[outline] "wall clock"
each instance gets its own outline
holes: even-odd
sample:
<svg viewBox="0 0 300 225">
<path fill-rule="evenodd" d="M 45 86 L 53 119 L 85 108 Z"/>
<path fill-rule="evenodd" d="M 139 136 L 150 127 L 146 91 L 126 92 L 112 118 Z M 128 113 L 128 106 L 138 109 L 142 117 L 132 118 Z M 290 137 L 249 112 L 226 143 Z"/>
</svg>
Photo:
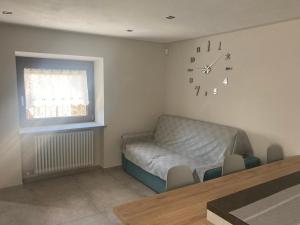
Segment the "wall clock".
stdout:
<svg viewBox="0 0 300 225">
<path fill-rule="evenodd" d="M 189 79 L 188 78 L 189 84 L 193 87 L 196 97 L 201 95 L 208 96 L 209 94 L 218 95 L 218 88 L 220 84 L 224 87 L 228 86 L 230 73 L 232 72 L 233 68 L 231 64 L 231 53 L 223 50 L 222 43 L 221 41 L 214 43 L 209 40 L 204 49 L 203 46 L 198 46 L 195 51 L 197 56 L 190 57 L 190 67 L 186 70 L 188 71 Z M 217 75 L 214 71 L 218 70 L 218 74 L 225 74 L 221 79 L 217 80 L 213 87 L 206 87 L 203 84 L 204 80 Z M 203 77 L 204 79 L 199 79 Z"/>
</svg>

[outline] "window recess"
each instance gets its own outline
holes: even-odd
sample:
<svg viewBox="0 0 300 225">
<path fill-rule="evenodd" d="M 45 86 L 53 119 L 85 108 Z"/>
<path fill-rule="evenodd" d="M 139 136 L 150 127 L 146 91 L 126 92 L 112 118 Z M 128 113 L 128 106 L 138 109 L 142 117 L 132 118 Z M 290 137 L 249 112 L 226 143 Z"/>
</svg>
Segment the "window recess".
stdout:
<svg viewBox="0 0 300 225">
<path fill-rule="evenodd" d="M 85 61 L 61 59 L 33 58 L 16 56 L 19 105 L 19 112 L 21 127 L 52 125 L 74 123 L 95 122 L 94 86 L 94 62 L 90 61 Z"/>
</svg>

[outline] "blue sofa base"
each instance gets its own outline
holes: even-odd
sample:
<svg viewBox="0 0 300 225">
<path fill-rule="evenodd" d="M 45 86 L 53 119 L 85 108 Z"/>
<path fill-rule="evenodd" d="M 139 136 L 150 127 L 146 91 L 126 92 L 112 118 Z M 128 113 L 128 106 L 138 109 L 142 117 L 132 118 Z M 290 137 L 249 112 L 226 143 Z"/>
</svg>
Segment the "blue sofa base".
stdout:
<svg viewBox="0 0 300 225">
<path fill-rule="evenodd" d="M 136 165 L 130 161 L 122 154 L 122 166 L 125 172 L 126 172 L 137 179 L 157 193 L 161 193 L 165 191 L 166 181 L 165 181 L 158 177 L 148 172 Z M 204 176 L 204 181 L 210 180 L 222 176 L 222 169 L 223 168 L 219 167 L 217 168 L 211 169 L 207 171 L 206 172 Z M 261 164 L 260 160 L 256 157 L 252 156 L 249 156 L 245 158 L 245 165 L 247 169 L 248 169 L 259 166 Z"/>
</svg>

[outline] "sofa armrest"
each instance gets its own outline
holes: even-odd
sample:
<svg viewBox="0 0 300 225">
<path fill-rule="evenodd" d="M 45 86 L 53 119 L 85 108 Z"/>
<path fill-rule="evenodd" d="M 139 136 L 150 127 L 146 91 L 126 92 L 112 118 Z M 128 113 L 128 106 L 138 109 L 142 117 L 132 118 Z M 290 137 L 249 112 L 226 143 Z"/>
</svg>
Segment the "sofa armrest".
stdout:
<svg viewBox="0 0 300 225">
<path fill-rule="evenodd" d="M 121 138 L 121 145 L 122 151 L 125 150 L 126 144 L 141 141 L 149 141 L 153 140 L 154 136 L 153 135 L 153 131 L 148 131 L 144 132 L 132 133 L 122 135 Z"/>
</svg>

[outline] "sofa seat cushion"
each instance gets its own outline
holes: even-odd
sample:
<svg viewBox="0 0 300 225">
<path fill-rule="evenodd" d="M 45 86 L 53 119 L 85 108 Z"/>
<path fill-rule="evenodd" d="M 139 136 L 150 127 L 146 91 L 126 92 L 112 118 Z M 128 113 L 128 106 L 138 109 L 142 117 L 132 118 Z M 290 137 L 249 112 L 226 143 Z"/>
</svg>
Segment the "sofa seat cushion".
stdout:
<svg viewBox="0 0 300 225">
<path fill-rule="evenodd" d="M 199 168 L 207 168 L 216 167 L 209 164 L 203 164 L 203 160 L 199 157 L 194 158 L 190 158 L 178 153 L 166 149 L 153 142 L 141 142 L 135 143 L 127 144 L 124 154 L 126 158 L 143 169 L 152 174 L 159 177 L 164 180 L 166 180 L 167 174 L 169 169 L 175 166 L 182 165 L 186 165 L 190 167 L 192 171 L 204 171 Z M 198 176 L 202 178 L 202 175 Z"/>
<path fill-rule="evenodd" d="M 174 158 L 177 158 L 173 152 L 166 149 L 160 146 L 153 142 L 136 142 L 138 143 L 134 143 L 128 144 L 126 145 L 126 149 L 124 152 L 125 157 L 132 162 L 148 172 L 159 177 L 164 180 L 166 180 L 166 173 L 165 169 L 166 165 L 163 165 L 167 159 L 172 161 L 177 160 Z"/>
<path fill-rule="evenodd" d="M 148 171 L 147 168 L 152 164 L 153 160 L 169 154 L 173 154 L 171 152 L 163 148 L 152 142 L 137 142 L 135 143 L 131 143 L 126 145 L 125 151 L 123 152 L 126 158 L 134 163 L 139 166 Z"/>
</svg>

